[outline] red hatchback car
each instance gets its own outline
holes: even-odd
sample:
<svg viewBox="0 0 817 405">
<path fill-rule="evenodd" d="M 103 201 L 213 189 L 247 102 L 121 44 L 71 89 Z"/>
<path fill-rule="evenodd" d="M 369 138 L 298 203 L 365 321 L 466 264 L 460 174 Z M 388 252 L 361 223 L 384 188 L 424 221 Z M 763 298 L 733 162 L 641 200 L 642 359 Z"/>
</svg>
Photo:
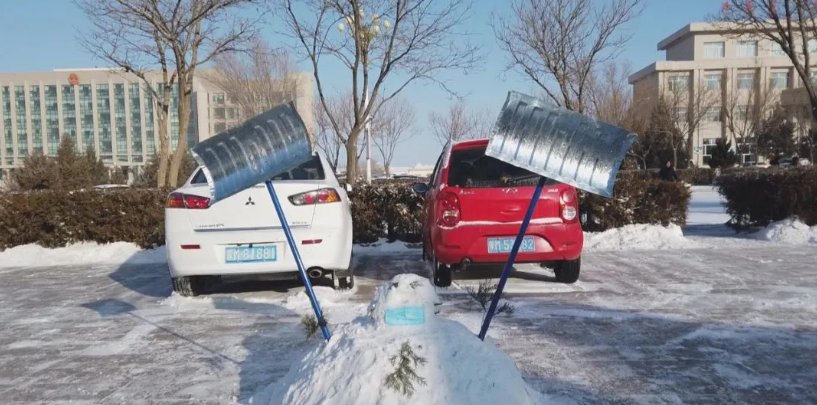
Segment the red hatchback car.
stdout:
<svg viewBox="0 0 817 405">
<path fill-rule="evenodd" d="M 433 262 L 434 284 L 444 288 L 451 284 L 452 272 L 462 270 L 473 264 L 500 264 L 506 262 L 538 180 L 538 175 L 485 155 L 488 139 L 458 142 L 445 148 L 437 162 L 429 184 L 421 183 L 414 184 L 414 191 L 424 196 L 426 218 L 423 230 L 423 257 Z M 545 185 L 517 257 L 517 263 L 540 263 L 554 268 L 557 282 L 574 283 L 579 276 L 583 236 L 578 217 L 578 197 L 574 187 L 550 180 Z"/>
</svg>

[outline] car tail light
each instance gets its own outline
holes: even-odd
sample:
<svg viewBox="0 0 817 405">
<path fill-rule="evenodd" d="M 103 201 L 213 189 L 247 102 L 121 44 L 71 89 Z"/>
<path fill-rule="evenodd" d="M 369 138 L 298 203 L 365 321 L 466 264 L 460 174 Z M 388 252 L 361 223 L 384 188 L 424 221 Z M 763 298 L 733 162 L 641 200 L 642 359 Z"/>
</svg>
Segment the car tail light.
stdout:
<svg viewBox="0 0 817 405">
<path fill-rule="evenodd" d="M 578 216 L 578 200 L 576 192 L 574 188 L 570 188 L 563 191 L 560 198 L 560 214 L 562 219 L 566 222 L 571 222 L 576 220 Z"/>
<path fill-rule="evenodd" d="M 292 204 L 297 206 L 319 204 L 337 202 L 341 201 L 339 194 L 334 188 L 325 188 L 311 191 L 290 196 L 288 198 Z"/>
<path fill-rule="evenodd" d="M 169 208 L 205 209 L 209 208 L 210 198 L 193 195 L 189 195 L 181 193 L 172 193 L 167 197 L 166 207 Z"/>
<path fill-rule="evenodd" d="M 438 197 L 438 204 L 439 224 L 446 226 L 454 226 L 458 224 L 461 218 L 459 197 L 455 194 L 450 192 L 443 192 Z"/>
</svg>

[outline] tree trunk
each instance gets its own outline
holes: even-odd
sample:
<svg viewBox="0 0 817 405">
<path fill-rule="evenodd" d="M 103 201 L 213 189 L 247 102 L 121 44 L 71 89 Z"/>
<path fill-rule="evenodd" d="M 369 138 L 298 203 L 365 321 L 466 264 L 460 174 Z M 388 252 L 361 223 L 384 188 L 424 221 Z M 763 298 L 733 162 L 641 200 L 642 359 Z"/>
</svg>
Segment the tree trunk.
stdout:
<svg viewBox="0 0 817 405">
<path fill-rule="evenodd" d="M 677 168 L 678 167 L 677 158 L 677 147 L 675 146 L 674 145 L 672 149 L 673 151 L 673 166 Z"/>
<path fill-rule="evenodd" d="M 178 142 L 170 163 L 170 168 L 168 174 L 168 185 L 172 188 L 177 188 L 179 175 L 184 157 L 187 151 L 187 131 L 189 126 L 190 114 L 190 101 L 189 103 L 190 92 L 185 89 L 190 88 L 190 84 L 187 80 L 180 77 L 179 84 L 178 116 L 179 122 L 179 127 Z"/>
<path fill-rule="evenodd" d="M 352 185 L 356 182 L 357 170 L 357 148 L 356 142 L 352 141 L 350 136 L 350 141 L 346 143 L 345 147 L 346 151 L 346 181 L 345 179 L 346 184 Z"/>
<path fill-rule="evenodd" d="M 158 105 L 156 106 L 157 112 L 157 119 L 159 142 L 157 156 L 158 163 L 157 180 L 157 187 L 164 188 L 167 183 L 167 178 L 169 155 L 168 121 L 168 108 L 166 103 L 164 106 Z"/>
</svg>

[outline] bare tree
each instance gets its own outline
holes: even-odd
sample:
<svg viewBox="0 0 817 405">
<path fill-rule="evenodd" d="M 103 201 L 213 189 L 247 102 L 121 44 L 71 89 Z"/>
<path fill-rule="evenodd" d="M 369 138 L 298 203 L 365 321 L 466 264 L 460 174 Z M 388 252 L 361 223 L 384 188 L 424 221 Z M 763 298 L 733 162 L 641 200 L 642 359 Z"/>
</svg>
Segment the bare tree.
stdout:
<svg viewBox="0 0 817 405">
<path fill-rule="evenodd" d="M 177 186 L 179 173 L 187 148 L 187 133 L 190 122 L 191 107 L 190 102 L 194 73 L 198 67 L 211 61 L 217 56 L 245 48 L 248 40 L 254 36 L 256 20 L 239 17 L 235 11 L 253 0 L 76 0 L 91 22 L 91 29 L 82 36 L 85 48 L 98 57 L 140 77 L 157 101 L 157 111 L 160 115 L 166 114 L 175 85 L 178 90 L 178 109 L 179 125 L 178 144 L 170 160 L 166 177 L 160 176 L 159 185 Z M 168 165 L 165 161 L 169 145 L 165 123 L 160 123 L 160 152 L 160 172 Z M 148 70 L 157 67 L 162 71 L 162 82 L 158 89 L 151 83 L 153 79 L 147 74 Z"/>
<path fill-rule="evenodd" d="M 295 70 L 293 61 L 285 51 L 278 51 L 271 49 L 267 43 L 260 39 L 256 39 L 247 53 L 229 53 L 220 55 L 214 58 L 214 70 L 206 74 L 206 78 L 222 89 L 229 100 L 240 108 L 242 118 L 247 118 L 257 115 L 279 104 L 295 100 L 297 88 L 297 81 L 289 80 Z"/>
<path fill-rule="evenodd" d="M 653 153 L 656 143 L 647 133 L 647 129 L 650 123 L 650 116 L 652 108 L 643 101 L 634 100 L 631 87 L 628 82 L 628 78 L 630 71 L 628 64 L 620 65 L 610 62 L 593 77 L 589 95 L 590 104 L 588 113 L 598 120 L 625 128 L 637 134 L 638 138 L 628 154 L 638 160 L 642 168 L 646 170 L 648 157 Z"/>
<path fill-rule="evenodd" d="M 756 83 L 752 88 L 744 91 L 733 89 L 727 92 L 724 98 L 722 116 L 727 129 L 737 150 L 741 153 L 749 149 L 756 140 L 756 135 L 762 122 L 773 110 L 777 96 L 769 86 Z"/>
<path fill-rule="evenodd" d="M 450 105 L 446 114 L 440 113 L 433 111 L 429 114 L 429 120 L 432 132 L 442 146 L 450 142 L 455 142 L 460 140 L 474 138 L 481 135 L 477 133 L 479 125 L 484 127 L 477 118 L 477 115 L 469 113 L 464 103 L 460 101 Z"/>
<path fill-rule="evenodd" d="M 316 98 L 314 102 L 314 110 L 316 113 L 316 146 L 324 153 L 333 169 L 337 172 L 341 151 L 343 144 L 340 137 L 336 135 L 325 111 L 321 106 L 320 100 Z"/>
<path fill-rule="evenodd" d="M 446 88 L 438 76 L 443 71 L 457 69 L 467 70 L 475 64 L 475 48 L 465 42 L 464 33 L 459 30 L 470 11 L 470 0 L 405 0 L 385 2 L 374 0 L 276 0 L 286 33 L 299 43 L 303 52 L 311 62 L 321 104 L 336 134 L 344 133 L 347 162 L 347 181 L 355 181 L 358 138 L 370 118 L 376 115 L 376 105 L 372 100 L 387 102 L 409 85 L 417 81 L 430 81 Z M 351 94 L 351 128 L 344 132 L 340 122 L 343 118 L 333 112 L 327 102 L 328 83 L 324 73 L 323 56 L 330 57 L 347 69 L 351 77 L 349 90 Z"/>
<path fill-rule="evenodd" d="M 382 159 L 384 169 L 386 176 L 390 176 L 390 167 L 398 144 L 409 136 L 415 120 L 415 113 L 410 103 L 397 96 L 379 108 L 377 113 L 372 122 L 373 142 Z"/>
<path fill-rule="evenodd" d="M 812 77 L 813 64 L 811 58 L 817 38 L 817 4 L 807 0 L 728 0 L 723 2 L 720 13 L 716 17 L 715 23 L 738 36 L 747 34 L 758 35 L 771 41 L 790 59 L 807 93 L 811 107 L 812 119 L 817 120 L 817 86 Z"/>
<path fill-rule="evenodd" d="M 720 125 L 722 120 L 722 109 L 720 105 L 721 98 L 718 92 L 711 90 L 700 80 L 694 83 L 687 75 L 684 82 L 677 81 L 673 83 L 668 83 L 667 88 L 662 94 L 663 99 L 673 115 L 675 130 L 665 133 L 667 143 L 673 151 L 673 164 L 678 165 L 678 151 L 684 151 L 688 160 L 691 156 L 694 133 L 700 128 L 702 123 L 707 121 L 711 118 Z"/>
<path fill-rule="evenodd" d="M 641 12 L 641 0 L 615 0 L 600 2 L 589 0 L 514 0 L 511 6 L 512 12 L 509 17 L 496 20 L 492 26 L 500 45 L 510 56 L 509 68 L 517 69 L 532 79 L 554 103 L 567 109 L 583 113 L 587 105 L 587 99 L 593 71 L 596 67 L 615 57 L 630 37 L 620 33 L 622 27 Z"/>
</svg>

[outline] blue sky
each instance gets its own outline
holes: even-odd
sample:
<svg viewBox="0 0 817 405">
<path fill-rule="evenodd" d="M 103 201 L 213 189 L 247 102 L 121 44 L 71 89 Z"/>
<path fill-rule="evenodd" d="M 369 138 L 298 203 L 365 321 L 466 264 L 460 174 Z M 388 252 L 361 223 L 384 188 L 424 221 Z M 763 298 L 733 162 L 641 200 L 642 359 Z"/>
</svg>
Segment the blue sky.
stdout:
<svg viewBox="0 0 817 405">
<path fill-rule="evenodd" d="M 97 67 L 105 64 L 90 56 L 76 40 L 76 32 L 88 26 L 84 16 L 69 0 L 0 0 L 0 72 L 43 71 L 60 68 Z M 467 105 L 479 111 L 489 110 L 498 113 L 507 91 L 514 90 L 530 93 L 538 93 L 535 87 L 519 74 L 505 71 L 507 59 L 495 42 L 490 24 L 492 14 L 505 12 L 508 4 L 503 0 L 475 0 L 468 28 L 474 35 L 472 40 L 481 47 L 485 57 L 479 69 L 467 75 L 460 73 L 446 74 L 444 80 L 448 86 L 464 97 Z M 620 61 L 629 63 L 634 71 L 664 57 L 663 53 L 656 50 L 656 44 L 662 39 L 691 21 L 703 21 L 710 14 L 719 10 L 720 2 L 716 0 L 645 0 L 645 11 L 627 27 L 634 36 L 619 57 Z M 440 146 L 427 129 L 428 113 L 437 110 L 444 111 L 453 100 L 448 94 L 432 84 L 416 84 L 403 92 L 403 97 L 414 105 L 417 120 L 412 137 L 400 145 L 392 166 L 412 166 L 418 163 L 432 164 L 439 152 Z M 281 38 L 266 33 L 266 39 L 273 45 L 280 44 Z M 345 72 L 335 72 L 340 77 L 349 77 Z"/>
</svg>

